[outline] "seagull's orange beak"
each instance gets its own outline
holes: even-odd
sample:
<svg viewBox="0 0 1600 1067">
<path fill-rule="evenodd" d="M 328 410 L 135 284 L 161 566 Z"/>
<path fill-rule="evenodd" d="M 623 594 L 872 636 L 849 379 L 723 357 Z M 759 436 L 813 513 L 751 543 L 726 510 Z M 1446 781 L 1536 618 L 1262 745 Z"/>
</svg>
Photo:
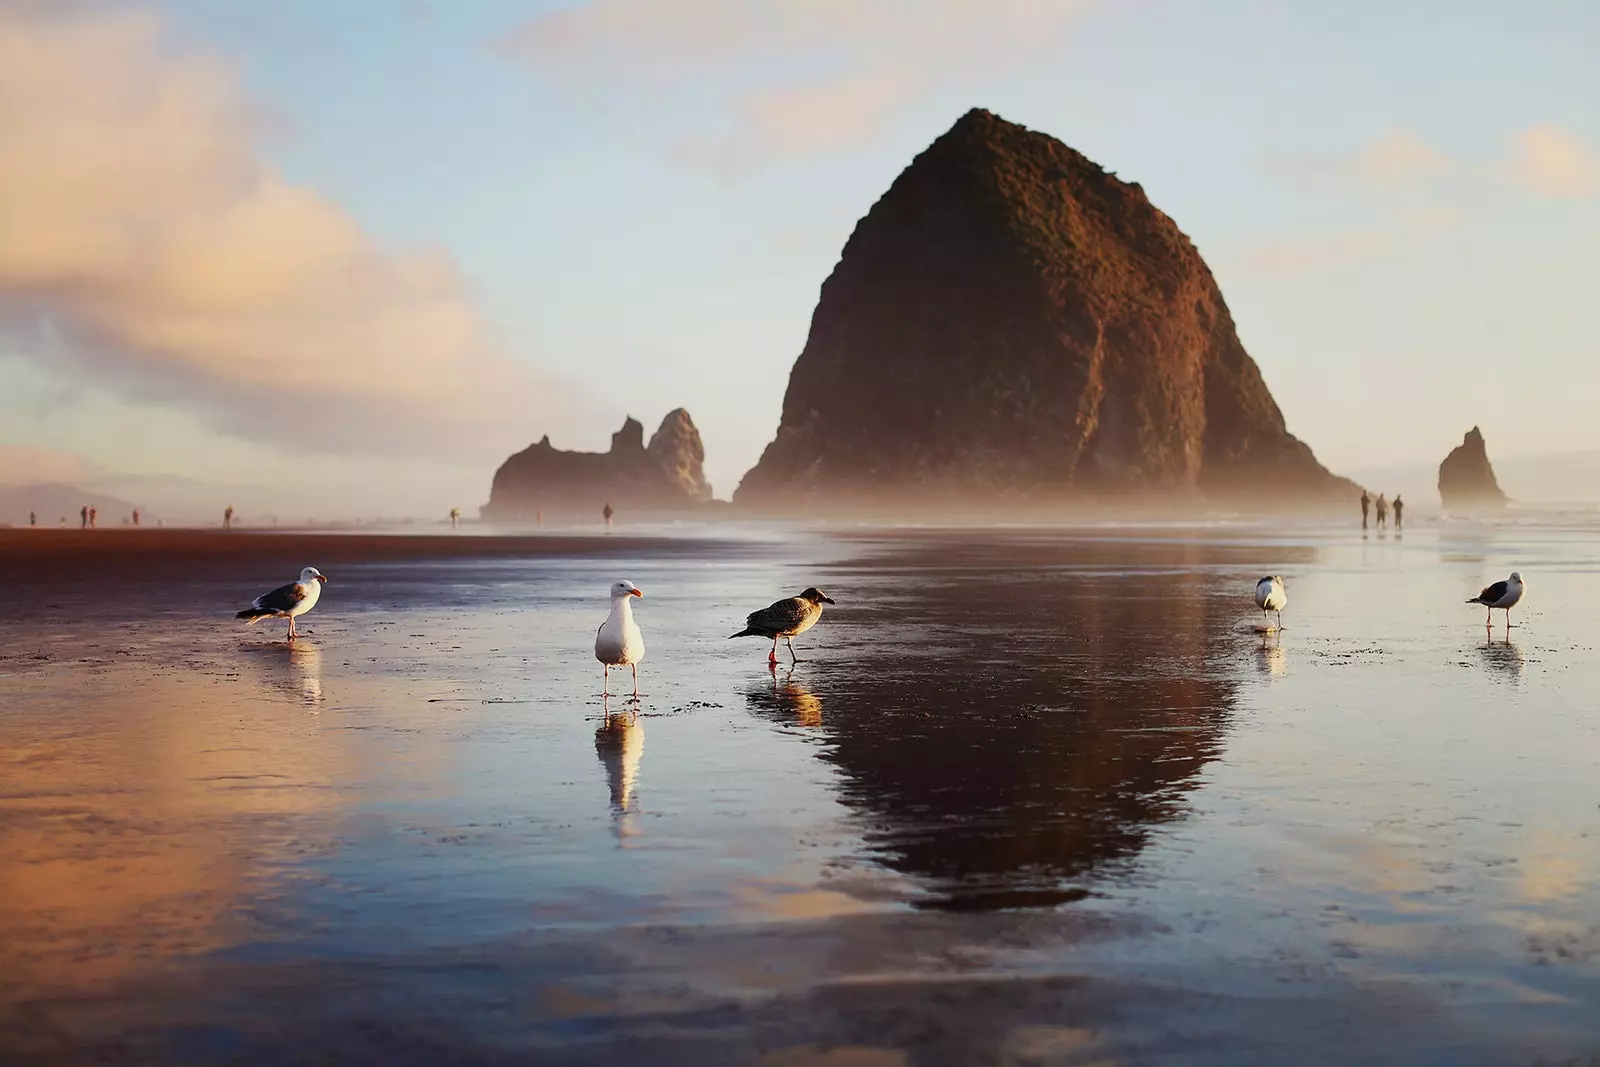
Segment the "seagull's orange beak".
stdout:
<svg viewBox="0 0 1600 1067">
<path fill-rule="evenodd" d="M 643 598 L 644 594 L 639 589 L 635 588 L 630 591 L 632 595 L 638 597 Z"/>
<path fill-rule="evenodd" d="M 316 580 L 321 583 L 326 583 L 328 580 L 326 576 L 319 574 L 316 576 Z"/>
</svg>

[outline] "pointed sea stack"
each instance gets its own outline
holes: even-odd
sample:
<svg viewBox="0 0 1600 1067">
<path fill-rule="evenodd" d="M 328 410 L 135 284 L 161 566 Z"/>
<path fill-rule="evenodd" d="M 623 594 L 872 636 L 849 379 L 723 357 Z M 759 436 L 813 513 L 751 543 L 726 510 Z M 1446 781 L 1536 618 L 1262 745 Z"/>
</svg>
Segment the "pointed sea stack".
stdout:
<svg viewBox="0 0 1600 1067">
<path fill-rule="evenodd" d="M 712 491 L 703 474 L 704 447 L 689 413 L 681 408 L 669 413 L 646 447 L 642 425 L 630 416 L 612 437 L 610 450 L 604 454 L 557 450 L 548 437 L 507 459 L 494 474 L 490 500 L 479 511 L 485 521 L 530 522 L 540 513 L 555 519 L 576 514 L 593 517 L 608 502 L 623 514 L 679 514 L 695 510 L 711 501 Z"/>
<path fill-rule="evenodd" d="M 1343 502 L 1360 490 L 1322 468 L 1306 445 L 1291 435 L 1254 362 L 1242 347 L 1216 282 L 1193 245 L 1135 184 L 1125 183 L 1061 142 L 975 109 L 918 156 L 858 224 L 822 291 L 804 350 L 793 367 L 776 437 L 739 486 L 735 502 L 760 508 L 855 506 L 908 509 L 936 501 L 1006 500 L 1023 505 L 1144 494 L 1202 499 Z"/>
<path fill-rule="evenodd" d="M 1509 500 L 1499 486 L 1487 455 L 1485 442 L 1479 428 L 1475 426 L 1465 436 L 1462 444 L 1449 453 L 1439 468 L 1438 487 L 1443 505 L 1449 509 L 1462 510 L 1503 508 Z"/>
</svg>

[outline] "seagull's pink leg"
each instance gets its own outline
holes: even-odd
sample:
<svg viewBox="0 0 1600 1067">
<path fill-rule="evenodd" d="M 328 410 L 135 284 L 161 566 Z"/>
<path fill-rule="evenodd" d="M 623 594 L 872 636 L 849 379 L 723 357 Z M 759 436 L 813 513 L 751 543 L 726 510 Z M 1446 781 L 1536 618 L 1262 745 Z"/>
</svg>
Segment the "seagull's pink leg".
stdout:
<svg viewBox="0 0 1600 1067">
<path fill-rule="evenodd" d="M 634 688 L 633 696 L 637 698 L 639 695 L 637 681 L 637 664 L 632 664 Z"/>
<path fill-rule="evenodd" d="M 603 696 L 609 696 L 609 664 L 603 664 Z"/>
<path fill-rule="evenodd" d="M 778 641 L 778 637 L 774 635 L 772 648 L 769 654 L 769 664 L 777 664 L 776 648 Z"/>
</svg>

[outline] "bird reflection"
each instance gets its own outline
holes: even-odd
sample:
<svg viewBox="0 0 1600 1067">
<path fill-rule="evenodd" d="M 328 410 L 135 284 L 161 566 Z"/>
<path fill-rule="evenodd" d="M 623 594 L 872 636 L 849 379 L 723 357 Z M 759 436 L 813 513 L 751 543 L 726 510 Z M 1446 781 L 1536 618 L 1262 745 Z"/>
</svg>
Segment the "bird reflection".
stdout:
<svg viewBox="0 0 1600 1067">
<path fill-rule="evenodd" d="M 644 743 L 644 729 L 636 713 L 611 714 L 607 704 L 603 723 L 595 732 L 596 753 L 605 771 L 610 791 L 610 804 L 618 837 L 626 838 L 636 835 L 637 798 L 635 792 Z"/>
<path fill-rule="evenodd" d="M 311 709 L 320 710 L 325 701 L 322 679 L 322 652 L 315 644 L 302 642 L 293 644 L 277 643 L 262 646 L 258 651 L 259 658 L 254 661 L 262 667 L 268 681 L 293 701 Z"/>
<path fill-rule="evenodd" d="M 1483 644 L 1478 646 L 1478 652 L 1483 663 L 1490 670 L 1505 677 L 1514 682 L 1521 679 L 1525 665 L 1526 657 L 1521 647 L 1509 639 L 1496 640 L 1492 636 Z"/>
<path fill-rule="evenodd" d="M 1281 642 L 1281 636 L 1276 639 L 1271 639 L 1264 634 L 1262 642 L 1257 651 L 1257 666 L 1260 671 L 1271 678 L 1278 678 L 1285 675 L 1287 662 L 1286 652 Z"/>
<path fill-rule="evenodd" d="M 769 667 L 770 683 L 764 682 L 752 687 L 746 694 L 748 703 L 756 713 L 775 721 L 810 728 L 817 728 L 823 725 L 822 702 L 803 683 L 795 679 L 793 668 L 783 671 Z"/>
</svg>

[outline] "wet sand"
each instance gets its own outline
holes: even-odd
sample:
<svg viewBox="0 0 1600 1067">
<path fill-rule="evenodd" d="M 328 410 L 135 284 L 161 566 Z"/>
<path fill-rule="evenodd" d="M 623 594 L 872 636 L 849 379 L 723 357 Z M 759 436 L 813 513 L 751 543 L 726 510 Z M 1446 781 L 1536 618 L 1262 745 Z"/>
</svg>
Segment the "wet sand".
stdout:
<svg viewBox="0 0 1600 1067">
<path fill-rule="evenodd" d="M 142 531 L 0 533 L 0 573 L 13 605 L 0 636 L 0 1063 L 446 1063 L 868 1065 L 1167 1063 L 1600 1063 L 1600 623 L 1600 555 L 1592 529 L 1524 523 L 1419 527 L 1398 538 L 1325 527 L 786 533 L 507 538 Z M 637 611 L 649 647 L 639 704 L 602 699 L 590 647 L 609 583 L 621 576 L 647 592 Z M 762 640 L 727 641 L 747 611 L 811 583 L 839 601 L 796 645 L 807 662 L 769 672 Z M 231 611 L 309 562 L 333 579 L 292 650 L 274 621 L 245 628 Z M 1531 582 L 1509 638 L 1461 600 L 1515 567 Z M 1282 634 L 1259 635 L 1248 592 L 1260 573 L 1284 574 L 1291 594 Z"/>
</svg>

